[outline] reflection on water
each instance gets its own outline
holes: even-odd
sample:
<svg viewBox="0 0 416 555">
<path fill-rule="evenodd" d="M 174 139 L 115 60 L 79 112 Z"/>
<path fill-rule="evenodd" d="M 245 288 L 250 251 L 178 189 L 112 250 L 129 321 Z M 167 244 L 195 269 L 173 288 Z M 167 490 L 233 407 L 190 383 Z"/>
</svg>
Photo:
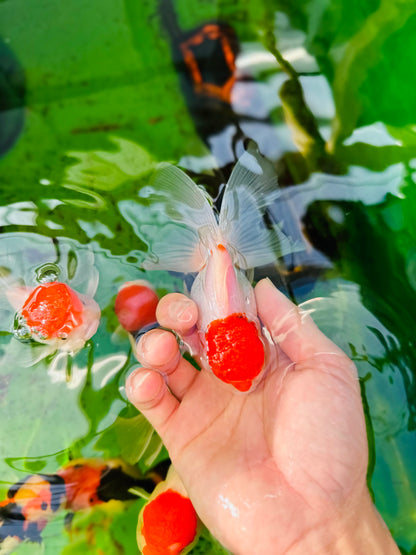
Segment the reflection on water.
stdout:
<svg viewBox="0 0 416 555">
<path fill-rule="evenodd" d="M 415 50 L 416 9 L 407 2 L 399 14 L 390 3 L 317 2 L 313 5 L 260 2 L 253 8 L 241 2 L 204 2 L 195 7 L 183 1 L 158 0 L 144 4 L 128 0 L 121 7 L 105 1 L 81 7 L 74 3 L 26 6 L 25 15 L 12 8 L 13 2 L 0 2 L 0 33 L 8 42 L 0 42 L 0 277 L 4 292 L 14 283 L 31 286 L 43 279 L 38 270 L 59 268 L 60 279 L 80 291 L 95 295 L 103 314 L 98 332 L 71 360 L 61 354 L 40 358 L 36 346 L 15 341 L 12 336 L 14 313 L 4 293 L 0 302 L 0 411 L 3 424 L 0 435 L 0 493 L 6 493 L 3 481 L 14 482 L 36 461 L 52 474 L 61 463 L 74 456 L 121 456 L 145 469 L 167 456 L 147 422 L 127 404 L 122 391 L 124 379 L 135 365 L 127 338 L 119 328 L 112 307 L 120 283 L 143 277 L 153 283 L 161 294 L 183 288 L 181 276 L 138 270 L 148 246 L 140 239 L 140 224 L 149 214 L 138 195 L 158 161 L 178 163 L 216 198 L 247 138 L 254 140 L 275 165 L 282 193 L 267 216 L 304 248 L 255 273 L 256 279 L 268 274 L 295 302 L 307 302 L 321 328 L 357 362 L 365 404 L 371 454 L 369 481 L 378 507 L 402 547 L 409 551 L 416 543 L 414 514 L 416 401 L 414 317 L 416 218 L 415 172 L 416 146 L 413 85 L 408 76 Z M 62 539 L 55 552 L 71 545 L 61 522 L 57 522 Z M 46 48 L 43 36 L 47 20 L 50 45 Z M 89 526 L 88 519 L 76 529 L 81 536 Z M 6 461 L 20 459 L 18 470 Z M 103 510 L 101 519 L 114 522 Z"/>
<path fill-rule="evenodd" d="M 24 120 L 25 93 L 26 91 L 25 78 L 23 69 L 16 57 L 4 39 L 0 37 L 0 157 L 4 155 L 13 145 L 22 131 Z"/>
<path fill-rule="evenodd" d="M 321 288 L 322 296 L 306 301 L 300 305 L 308 310 L 320 328 L 335 341 L 356 363 L 368 407 L 367 417 L 370 422 L 370 432 L 373 436 L 374 441 L 370 441 L 370 470 L 369 481 L 377 506 L 395 532 L 397 540 L 404 543 L 409 540 L 414 541 L 414 520 L 413 509 L 416 502 L 414 485 L 414 458 L 416 454 L 413 426 L 409 427 L 414 409 L 408 396 L 409 386 L 406 379 L 413 370 L 401 349 L 399 340 L 364 305 L 358 285 L 340 280 L 333 280 Z"/>
</svg>

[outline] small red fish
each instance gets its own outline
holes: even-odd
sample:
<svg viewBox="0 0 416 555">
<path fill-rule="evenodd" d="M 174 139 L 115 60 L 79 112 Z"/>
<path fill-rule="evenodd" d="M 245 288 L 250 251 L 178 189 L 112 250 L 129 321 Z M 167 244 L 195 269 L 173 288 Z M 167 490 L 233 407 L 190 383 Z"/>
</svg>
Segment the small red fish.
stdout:
<svg viewBox="0 0 416 555">
<path fill-rule="evenodd" d="M 50 346 L 51 351 L 58 349 L 74 353 L 83 347 L 86 341 L 94 335 L 99 325 L 100 311 L 98 304 L 91 297 L 76 292 L 66 284 L 58 281 L 44 282 L 33 289 L 25 288 L 15 288 L 9 297 L 18 309 L 15 320 L 15 329 L 17 337 L 29 338 L 40 343 Z"/>
<path fill-rule="evenodd" d="M 156 308 L 159 300 L 157 295 L 150 283 L 144 280 L 137 280 L 124 283 L 118 293 L 115 302 L 115 312 L 122 327 L 129 332 L 135 332 L 156 321 Z"/>
<path fill-rule="evenodd" d="M 140 476 L 136 469 L 117 459 L 104 461 L 97 459 L 77 459 L 68 463 L 58 470 L 57 475 L 65 482 L 65 507 L 72 511 L 82 510 L 92 506 L 106 502 L 112 499 L 124 500 L 137 499 L 135 495 L 129 492 L 130 487 L 137 486 L 148 491 L 153 491 L 156 482 L 151 478 L 144 478 Z"/>
<path fill-rule="evenodd" d="M 200 528 L 200 523 L 196 512 L 190 500 L 180 479 L 171 466 L 165 481 L 158 484 L 150 498 L 139 515 L 137 534 L 138 545 L 143 555 L 183 555 L 191 550 L 195 545 L 198 539 Z"/>
<path fill-rule="evenodd" d="M 216 214 L 213 209 L 213 200 L 184 173 L 179 169 L 167 164 L 161 165 L 150 185 L 141 190 L 141 196 L 151 199 L 149 209 L 155 206 L 158 211 L 158 227 L 147 223 L 141 226 L 151 254 L 143 266 L 149 269 L 162 269 L 197 274 L 190 292 L 199 309 L 198 332 L 200 345 L 194 348 L 195 354 L 202 355 L 203 366 L 211 369 L 215 376 L 238 391 L 245 392 L 252 390 L 262 378 L 270 363 L 271 352 L 269 336 L 258 318 L 254 292 L 246 273 L 249 269 L 275 262 L 277 257 L 297 249 L 283 233 L 277 224 L 267 227 L 264 218 L 266 208 L 280 196 L 274 167 L 250 145 L 248 150 L 240 157 L 232 172 L 223 194 L 220 213 Z M 165 207 L 165 220 L 159 215 Z"/>
</svg>

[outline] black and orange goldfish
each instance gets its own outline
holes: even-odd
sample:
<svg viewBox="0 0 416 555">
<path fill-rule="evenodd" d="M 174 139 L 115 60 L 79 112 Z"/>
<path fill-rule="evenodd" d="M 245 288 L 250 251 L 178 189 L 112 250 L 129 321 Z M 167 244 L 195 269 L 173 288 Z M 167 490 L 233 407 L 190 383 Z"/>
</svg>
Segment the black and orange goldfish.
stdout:
<svg viewBox="0 0 416 555">
<path fill-rule="evenodd" d="M 86 509 L 113 499 L 121 500 L 138 499 L 129 489 L 136 486 L 151 493 L 159 479 L 152 476 L 142 478 L 134 467 L 130 467 L 120 460 L 78 459 L 65 465 L 54 474 L 31 474 L 10 487 L 6 499 L 0 502 L 0 554 L 5 555 L 12 552 L 20 542 L 26 541 L 38 543 L 42 541 L 41 533 L 59 509 L 73 512 Z"/>
</svg>

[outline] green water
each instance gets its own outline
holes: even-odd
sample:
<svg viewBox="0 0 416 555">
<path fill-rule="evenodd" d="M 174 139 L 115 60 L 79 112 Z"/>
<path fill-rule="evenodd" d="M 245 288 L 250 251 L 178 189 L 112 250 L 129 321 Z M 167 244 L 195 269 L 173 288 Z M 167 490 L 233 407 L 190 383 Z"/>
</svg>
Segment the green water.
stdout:
<svg viewBox="0 0 416 555">
<path fill-rule="evenodd" d="M 138 268 L 148 247 L 140 237 L 139 221 L 145 209 L 136 195 L 155 163 L 168 160 L 188 169 L 215 194 L 239 151 L 242 137 L 251 137 L 276 165 L 283 196 L 274 213 L 287 232 L 306 248 L 269 268 L 257 270 L 256 279 L 267 273 L 291 298 L 314 308 L 316 321 L 358 364 L 367 419 L 370 451 L 369 483 L 378 508 L 404 553 L 416 550 L 416 397 L 414 331 L 416 275 L 416 107 L 414 58 L 416 51 L 416 8 L 413 1 L 377 0 L 245 1 L 166 2 L 137 0 L 45 1 L 2 0 L 0 12 L 0 268 L 34 286 L 38 267 L 54 263 L 73 288 L 93 288 L 103 316 L 97 333 L 71 361 L 61 354 L 39 359 L 39 350 L 12 337 L 13 312 L 3 297 L 0 308 L 0 499 L 11 484 L 31 472 L 53 472 L 71 457 L 121 457 L 145 471 L 167 456 L 156 434 L 125 400 L 123 386 L 126 375 L 135 365 L 127 338 L 120 330 L 112 308 L 119 285 L 128 279 L 147 278 L 161 293 L 182 289 L 182 279 L 162 272 L 144 272 Z M 103 506 L 74 518 L 71 535 L 66 532 L 61 514 L 43 530 L 44 546 L 22 545 L 16 553 L 129 553 L 133 553 L 139 501 L 129 505 Z M 206 21 L 228 23 L 225 42 L 238 53 L 236 80 L 232 88 L 231 105 L 195 91 L 177 45 L 188 41 Z M 222 87 L 229 71 L 217 48 L 201 54 L 201 75 Z M 205 554 L 222 552 L 208 537 L 200 547 Z M 221 77 L 211 77 L 220 67 Z"/>
</svg>

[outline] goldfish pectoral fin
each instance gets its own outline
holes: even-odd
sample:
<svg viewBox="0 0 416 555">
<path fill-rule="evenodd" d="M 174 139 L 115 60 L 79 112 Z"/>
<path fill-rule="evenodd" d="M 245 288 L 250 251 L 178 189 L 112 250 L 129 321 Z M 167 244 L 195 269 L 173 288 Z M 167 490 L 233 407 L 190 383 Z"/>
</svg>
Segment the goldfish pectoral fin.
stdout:
<svg viewBox="0 0 416 555">
<path fill-rule="evenodd" d="M 140 226 L 140 231 L 150 245 L 148 258 L 142 263 L 143 268 L 150 270 L 157 269 L 162 270 L 169 270 L 187 273 L 197 271 L 200 269 L 203 263 L 199 246 L 199 235 L 194 229 L 176 224 L 172 222 L 167 222 L 156 226 L 145 224 Z"/>
<path fill-rule="evenodd" d="M 142 188 L 140 192 L 140 197 L 148 201 L 145 217 L 137 227 L 139 234 L 147 244 L 151 245 L 149 257 L 142 265 L 148 269 L 160 269 L 187 272 L 199 271 L 203 263 L 203 258 L 200 247 L 200 238 L 199 231 L 202 227 L 216 228 L 217 224 L 210 197 L 204 190 L 194 183 L 190 177 L 177 167 L 167 164 L 160 164 L 154 173 L 153 178 L 148 185 Z"/>
</svg>

